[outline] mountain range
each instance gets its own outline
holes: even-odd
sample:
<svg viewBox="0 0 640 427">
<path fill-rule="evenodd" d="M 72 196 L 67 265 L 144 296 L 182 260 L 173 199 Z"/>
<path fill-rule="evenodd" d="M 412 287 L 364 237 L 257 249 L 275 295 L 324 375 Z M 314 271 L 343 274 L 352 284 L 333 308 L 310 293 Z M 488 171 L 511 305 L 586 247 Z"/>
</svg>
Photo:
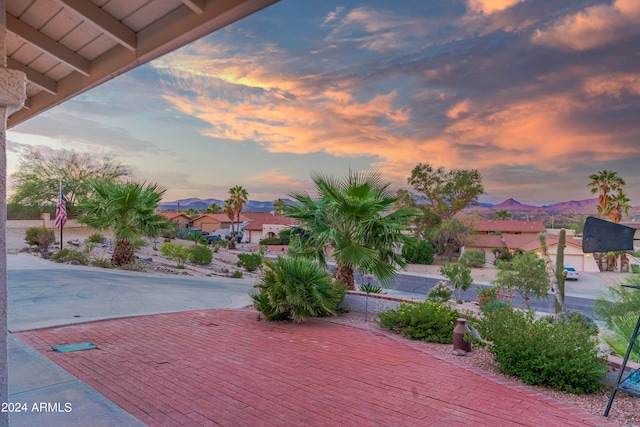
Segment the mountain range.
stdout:
<svg viewBox="0 0 640 427">
<path fill-rule="evenodd" d="M 524 204 L 512 198 L 510 198 L 498 204 L 479 203 L 466 209 L 479 212 L 488 211 L 494 213 L 498 211 L 504 210 L 510 213 L 543 212 L 552 215 L 563 213 L 594 214 L 597 209 L 597 198 L 559 202 L 547 205 L 539 206 Z M 211 198 L 206 199 L 194 198 L 187 198 L 174 201 L 160 203 L 160 210 L 169 211 L 185 210 L 191 208 L 199 210 L 204 210 L 213 203 L 223 206 L 224 202 L 223 200 Z M 268 212 L 273 210 L 273 201 L 263 201 L 249 200 L 245 206 L 244 210 L 250 212 Z M 290 199 L 285 199 L 285 203 L 293 203 Z M 632 208 L 631 210 L 635 211 L 640 208 Z"/>
</svg>

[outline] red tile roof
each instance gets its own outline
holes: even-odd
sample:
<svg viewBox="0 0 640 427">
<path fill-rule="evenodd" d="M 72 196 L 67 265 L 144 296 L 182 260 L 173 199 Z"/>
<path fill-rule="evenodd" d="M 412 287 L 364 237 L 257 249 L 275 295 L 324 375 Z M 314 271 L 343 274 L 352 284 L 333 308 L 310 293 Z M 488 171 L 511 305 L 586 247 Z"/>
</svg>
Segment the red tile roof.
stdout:
<svg viewBox="0 0 640 427">
<path fill-rule="evenodd" d="M 268 215 L 270 216 L 257 219 L 249 224 L 242 229 L 248 231 L 262 231 L 264 225 L 285 225 L 292 226 L 297 224 L 297 220 L 290 218 L 282 216 L 278 216 Z"/>
<path fill-rule="evenodd" d="M 546 228 L 541 221 L 531 221 L 509 220 L 481 220 L 475 222 L 473 226 L 476 232 L 491 232 L 514 233 L 518 232 L 525 233 L 535 233 L 546 232 Z"/>
</svg>

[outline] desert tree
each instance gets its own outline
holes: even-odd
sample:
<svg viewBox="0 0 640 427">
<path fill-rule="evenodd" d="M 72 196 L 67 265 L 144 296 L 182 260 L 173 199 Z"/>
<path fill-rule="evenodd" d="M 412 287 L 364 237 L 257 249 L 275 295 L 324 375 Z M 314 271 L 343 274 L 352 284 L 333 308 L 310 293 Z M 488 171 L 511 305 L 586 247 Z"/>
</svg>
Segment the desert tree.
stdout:
<svg viewBox="0 0 640 427">
<path fill-rule="evenodd" d="M 17 167 L 17 171 L 11 175 L 12 186 L 9 204 L 22 205 L 40 206 L 54 205 L 57 200 L 60 182 L 63 186 L 68 210 L 72 212 L 77 204 L 79 198 L 86 197 L 93 191 L 90 182 L 92 180 L 117 180 L 130 175 L 131 171 L 129 167 L 115 161 L 109 156 L 99 157 L 90 153 L 81 153 L 71 150 L 62 150 L 49 154 L 45 154 L 35 149 L 31 149 L 21 159 Z"/>
</svg>

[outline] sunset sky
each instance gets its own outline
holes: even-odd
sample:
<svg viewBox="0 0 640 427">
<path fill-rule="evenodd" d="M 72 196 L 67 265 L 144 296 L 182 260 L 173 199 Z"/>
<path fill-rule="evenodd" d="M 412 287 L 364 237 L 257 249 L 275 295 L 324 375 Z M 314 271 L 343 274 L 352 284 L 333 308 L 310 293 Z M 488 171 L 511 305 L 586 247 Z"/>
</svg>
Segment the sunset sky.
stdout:
<svg viewBox="0 0 640 427">
<path fill-rule="evenodd" d="M 448 168 L 479 169 L 487 193 L 479 200 L 496 203 L 510 197 L 536 205 L 589 198 L 588 175 L 604 169 L 617 171 L 626 181 L 632 206 L 640 205 L 640 0 L 497 0 L 385 1 L 283 0 L 258 13 L 52 109 L 8 131 L 8 173 L 13 172 L 20 157 L 29 146 L 45 150 L 71 149 L 109 155 L 133 167 L 137 179 L 158 182 L 168 188 L 164 201 L 190 197 L 224 199 L 230 186 L 243 185 L 253 200 L 273 200 L 310 185 L 309 174 L 316 170 L 343 176 L 348 170 L 379 169 L 395 188 L 406 188 L 411 169 L 421 161 Z"/>
</svg>

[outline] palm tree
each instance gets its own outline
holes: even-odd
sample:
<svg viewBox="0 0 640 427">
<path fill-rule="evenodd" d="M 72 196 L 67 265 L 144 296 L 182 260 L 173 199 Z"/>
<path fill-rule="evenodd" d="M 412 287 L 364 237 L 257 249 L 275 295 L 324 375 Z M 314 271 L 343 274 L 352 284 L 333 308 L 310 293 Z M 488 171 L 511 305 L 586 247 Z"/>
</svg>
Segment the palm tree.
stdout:
<svg viewBox="0 0 640 427">
<path fill-rule="evenodd" d="M 304 192 L 296 192 L 289 195 L 299 203 L 285 207 L 286 216 L 297 219 L 302 225 L 291 230 L 291 235 L 295 237 L 290 252 L 295 255 L 318 259 L 321 265 L 326 266 L 326 247 L 333 249 L 332 255 L 337 264 L 336 280 L 353 289 L 355 285 L 354 278 L 354 270 L 373 274 L 382 285 L 389 286 L 395 278 L 395 265 L 402 266 L 407 264 L 398 251 L 403 244 L 415 239 L 403 233 L 411 219 L 418 213 L 414 209 L 401 208 L 392 212 L 392 208 L 398 200 L 397 196 L 388 191 L 389 183 L 382 183 L 380 172 L 349 172 L 346 178 L 338 179 L 320 174 L 311 175 L 318 194 L 315 198 Z"/>
<path fill-rule="evenodd" d="M 622 178 L 618 176 L 616 172 L 604 170 L 589 176 L 591 189 L 591 194 L 598 194 L 598 200 L 597 211 L 604 217 L 608 217 L 613 208 L 612 199 L 619 198 L 621 201 L 621 196 L 626 197 L 623 192 L 623 187 L 626 183 Z M 616 215 L 614 212 L 614 218 Z"/>
<path fill-rule="evenodd" d="M 597 209 L 600 214 L 613 222 L 618 223 L 622 220 L 623 212 L 628 216 L 629 204 L 629 199 L 624 192 L 623 187 L 626 184 L 623 178 L 619 177 L 616 172 L 604 170 L 589 176 L 591 180 L 590 184 L 592 194 L 598 193 L 598 204 Z M 607 255 L 607 270 L 612 271 L 615 269 L 617 256 L 613 253 Z M 601 271 L 602 269 L 603 254 L 597 254 L 596 258 Z M 621 260 L 624 264 L 626 257 L 623 251 Z"/>
<path fill-rule="evenodd" d="M 91 180 L 90 184 L 93 189 L 92 195 L 88 198 L 81 201 L 79 205 L 82 211 L 79 221 L 94 229 L 99 230 L 112 229 L 115 241 L 115 245 L 111 263 L 118 266 L 132 263 L 135 259 L 132 241 L 144 236 L 154 238 L 158 237 L 162 232 L 171 229 L 171 224 L 163 217 L 155 212 L 166 189 L 156 184 L 129 182 L 117 182 L 110 180 Z"/>
<path fill-rule="evenodd" d="M 234 220 L 235 214 L 232 201 L 230 197 L 229 199 L 225 200 L 222 209 L 223 211 L 231 221 L 231 230 L 233 233 L 234 229 Z"/>
<path fill-rule="evenodd" d="M 216 203 L 214 202 L 207 208 L 205 212 L 211 214 L 220 214 L 222 211 L 221 207 Z"/>
<path fill-rule="evenodd" d="M 277 217 L 278 216 L 282 215 L 286 206 L 286 202 L 281 198 L 279 198 L 273 202 L 273 205 L 274 213 Z"/>
<path fill-rule="evenodd" d="M 240 216 L 244 206 L 248 200 L 248 191 L 241 186 L 235 186 L 229 189 L 230 200 L 232 204 L 234 212 L 236 216 L 237 222 L 240 223 Z"/>
</svg>

